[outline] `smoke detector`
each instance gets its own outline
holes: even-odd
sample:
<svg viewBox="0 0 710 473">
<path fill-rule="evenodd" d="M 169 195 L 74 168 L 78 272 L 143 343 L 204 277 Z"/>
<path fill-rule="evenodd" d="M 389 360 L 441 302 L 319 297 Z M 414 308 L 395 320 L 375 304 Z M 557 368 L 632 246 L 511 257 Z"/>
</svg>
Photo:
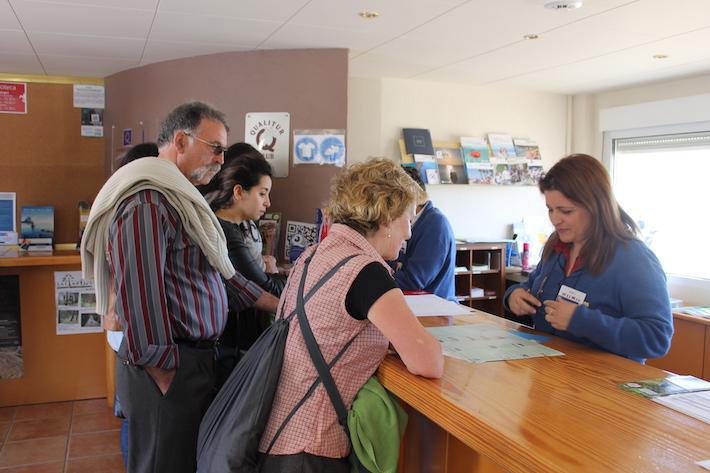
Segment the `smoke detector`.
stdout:
<svg viewBox="0 0 710 473">
<path fill-rule="evenodd" d="M 545 0 L 544 5 L 545 8 L 553 10 L 571 10 L 576 9 L 582 6 L 583 2 L 582 0 Z"/>
</svg>

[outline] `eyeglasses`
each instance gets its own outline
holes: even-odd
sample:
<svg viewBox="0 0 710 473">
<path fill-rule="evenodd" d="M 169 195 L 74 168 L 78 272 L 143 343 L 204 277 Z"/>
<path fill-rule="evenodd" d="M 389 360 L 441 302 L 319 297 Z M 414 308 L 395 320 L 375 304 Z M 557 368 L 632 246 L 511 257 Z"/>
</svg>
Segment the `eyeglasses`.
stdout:
<svg viewBox="0 0 710 473">
<path fill-rule="evenodd" d="M 226 148 L 220 144 L 215 144 L 205 140 L 195 135 L 190 132 L 184 132 L 186 135 L 191 137 L 200 142 L 204 143 L 212 148 L 212 152 L 215 156 L 219 156 L 225 152 Z"/>
</svg>

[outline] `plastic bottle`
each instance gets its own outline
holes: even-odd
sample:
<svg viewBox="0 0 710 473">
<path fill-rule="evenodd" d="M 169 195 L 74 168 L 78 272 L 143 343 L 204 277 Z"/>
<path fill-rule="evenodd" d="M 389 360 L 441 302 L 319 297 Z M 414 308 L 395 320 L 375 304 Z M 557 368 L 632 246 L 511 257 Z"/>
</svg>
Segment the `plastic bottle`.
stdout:
<svg viewBox="0 0 710 473">
<path fill-rule="evenodd" d="M 527 272 L 530 268 L 529 259 L 529 243 L 525 242 L 524 244 L 523 242 L 523 250 L 521 259 L 522 261 L 522 269 Z"/>
</svg>

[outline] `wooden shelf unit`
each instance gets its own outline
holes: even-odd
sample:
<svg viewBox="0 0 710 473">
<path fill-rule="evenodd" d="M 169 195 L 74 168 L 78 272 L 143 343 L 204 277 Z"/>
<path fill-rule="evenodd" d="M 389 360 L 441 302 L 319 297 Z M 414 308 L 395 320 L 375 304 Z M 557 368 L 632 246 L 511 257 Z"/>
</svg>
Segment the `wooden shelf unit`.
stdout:
<svg viewBox="0 0 710 473">
<path fill-rule="evenodd" d="M 504 259 L 505 243 L 469 243 L 457 244 L 456 259 L 456 267 L 465 267 L 467 271 L 455 272 L 455 295 L 460 303 L 476 309 L 500 316 L 504 316 L 503 297 L 505 290 L 505 268 Z M 471 291 L 473 287 L 481 288 L 485 291 L 495 291 L 495 295 L 471 296 Z M 472 269 L 474 264 L 488 264 L 490 269 L 480 270 Z"/>
</svg>

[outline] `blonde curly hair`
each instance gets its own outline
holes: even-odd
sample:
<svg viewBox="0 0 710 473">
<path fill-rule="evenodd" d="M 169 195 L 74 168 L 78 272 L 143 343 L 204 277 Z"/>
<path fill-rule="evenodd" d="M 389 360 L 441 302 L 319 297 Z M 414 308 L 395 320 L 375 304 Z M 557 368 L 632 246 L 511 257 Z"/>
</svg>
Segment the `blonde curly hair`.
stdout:
<svg viewBox="0 0 710 473">
<path fill-rule="evenodd" d="M 333 179 L 331 186 L 331 198 L 326 212 L 332 223 L 344 224 L 364 235 L 377 231 L 380 226 L 388 224 L 402 215 L 408 207 L 414 204 L 420 191 L 415 182 L 395 163 L 387 159 L 377 158 L 349 166 Z"/>
</svg>

